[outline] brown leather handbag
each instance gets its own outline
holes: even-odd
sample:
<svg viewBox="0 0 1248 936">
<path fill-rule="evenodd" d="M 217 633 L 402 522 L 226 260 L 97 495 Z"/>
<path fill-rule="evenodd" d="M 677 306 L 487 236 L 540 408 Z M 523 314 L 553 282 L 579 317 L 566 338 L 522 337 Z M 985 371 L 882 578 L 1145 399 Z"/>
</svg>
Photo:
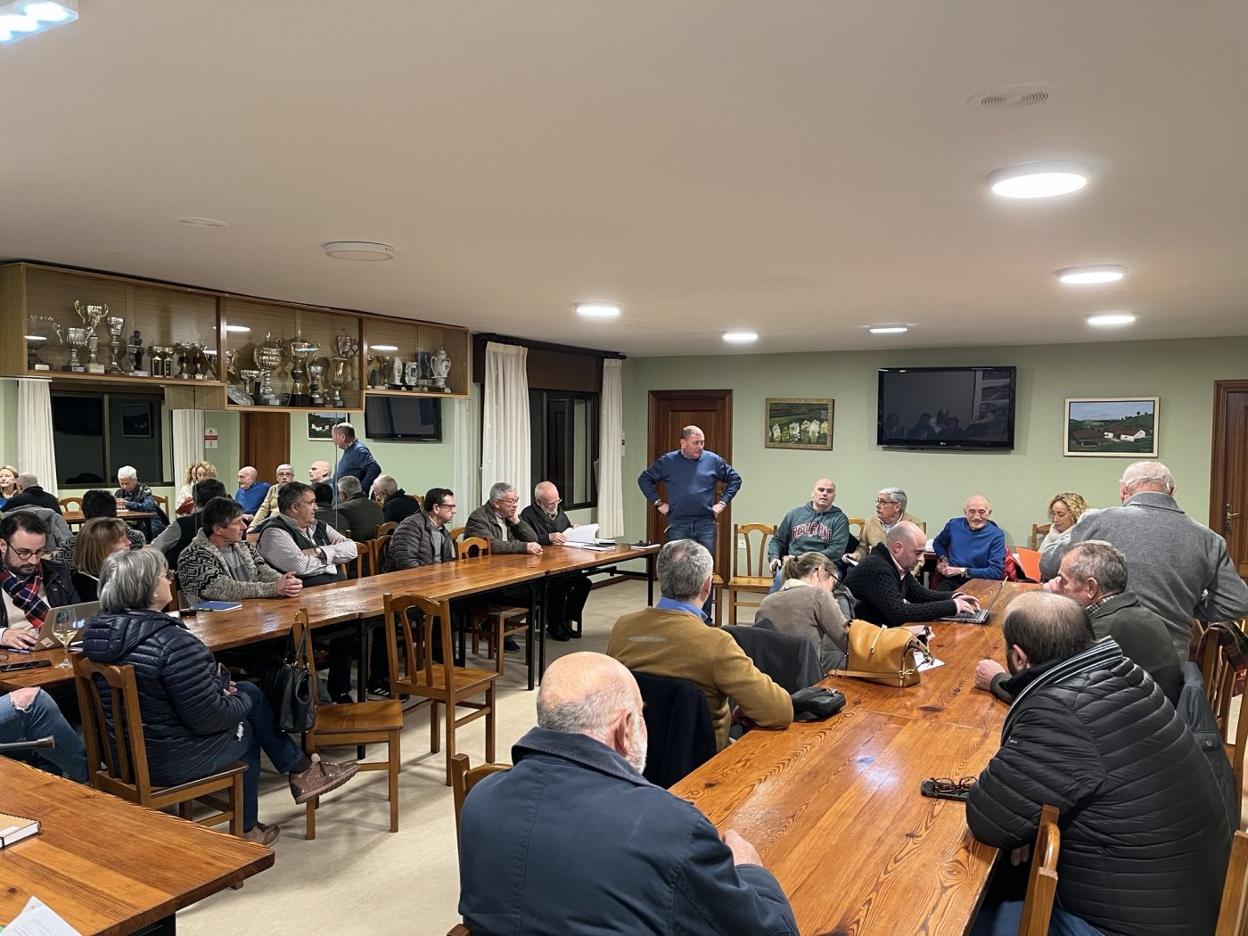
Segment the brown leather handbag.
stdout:
<svg viewBox="0 0 1248 936">
<path fill-rule="evenodd" d="M 915 634 L 905 628 L 887 628 L 857 618 L 848 624 L 848 653 L 847 668 L 832 671 L 829 675 L 854 677 L 901 687 L 915 685 L 921 681 L 915 657 L 916 651 L 923 660 L 931 660 L 928 650 Z"/>
</svg>

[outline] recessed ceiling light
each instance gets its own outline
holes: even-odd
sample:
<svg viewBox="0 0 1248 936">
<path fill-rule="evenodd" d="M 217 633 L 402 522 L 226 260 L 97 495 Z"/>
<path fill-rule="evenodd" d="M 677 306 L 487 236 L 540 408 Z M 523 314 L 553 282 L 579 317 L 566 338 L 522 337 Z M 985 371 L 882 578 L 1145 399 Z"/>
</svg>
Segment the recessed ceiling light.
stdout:
<svg viewBox="0 0 1248 936">
<path fill-rule="evenodd" d="M 1113 313 L 1103 313 L 1090 316 L 1087 318 L 1087 322 L 1090 326 L 1097 327 L 1119 327 L 1129 325 L 1136 321 L 1136 317 L 1133 313 L 1118 312 Z"/>
<path fill-rule="evenodd" d="M 620 314 L 620 307 L 616 304 L 592 302 L 578 303 L 575 307 L 577 314 L 585 318 L 598 319 L 609 319 L 618 318 Z"/>
<path fill-rule="evenodd" d="M 398 350 L 397 346 L 385 344 L 375 344 L 370 346 L 370 350 L 384 352 L 394 352 Z"/>
<path fill-rule="evenodd" d="M 385 261 L 393 259 L 396 251 L 393 246 L 375 242 L 339 241 L 324 244 L 324 249 L 327 256 L 336 259 L 358 262 L 370 262 Z"/>
<path fill-rule="evenodd" d="M 203 228 L 224 228 L 229 226 L 228 222 L 210 218 L 194 216 L 183 216 L 176 219 L 179 223 L 189 226 Z"/>
<path fill-rule="evenodd" d="M 871 334 L 880 335 L 890 335 L 906 333 L 909 329 L 909 326 L 903 325 L 879 325 L 875 326 L 869 326 L 868 330 Z"/>
<path fill-rule="evenodd" d="M 742 329 L 726 331 L 722 336 L 725 342 L 737 344 L 747 344 L 757 341 L 759 336 L 755 330 Z"/>
<path fill-rule="evenodd" d="M 7 2 L 0 1 L 0 43 L 13 42 L 53 27 L 75 21 L 78 17 L 78 0 L 32 2 L 28 0 L 14 0 Z"/>
<path fill-rule="evenodd" d="M 1068 194 L 1080 190 L 1086 186 L 1092 173 L 1089 167 L 1073 162 L 1049 161 L 1045 162 L 1028 162 L 997 170 L 990 175 L 988 180 L 992 191 L 1002 197 L 1018 199 L 1044 198 Z"/>
<path fill-rule="evenodd" d="M 227 324 L 225 327 L 225 331 L 229 333 L 249 333 L 251 330 L 249 326 L 234 324 Z"/>
<path fill-rule="evenodd" d="M 1072 285 L 1090 285 L 1103 284 L 1120 281 L 1126 276 L 1126 267 L 1119 265 L 1098 265 L 1094 266 L 1066 268 L 1056 271 L 1056 275 L 1063 284 Z"/>
</svg>

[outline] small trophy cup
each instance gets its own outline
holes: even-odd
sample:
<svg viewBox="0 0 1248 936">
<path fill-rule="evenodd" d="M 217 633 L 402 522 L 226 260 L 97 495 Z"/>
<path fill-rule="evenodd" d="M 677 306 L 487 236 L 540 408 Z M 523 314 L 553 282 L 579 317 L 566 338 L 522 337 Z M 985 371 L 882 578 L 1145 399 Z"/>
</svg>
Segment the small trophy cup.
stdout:
<svg viewBox="0 0 1248 936">
<path fill-rule="evenodd" d="M 309 360 L 319 352 L 319 346 L 314 342 L 303 339 L 300 333 L 288 342 L 288 350 L 292 360 L 291 377 L 292 381 L 290 406 L 308 406 L 313 404 L 307 382 Z"/>
<path fill-rule="evenodd" d="M 193 342 L 189 344 L 191 354 L 191 361 L 193 372 L 193 380 L 208 380 L 215 372 L 215 352 L 212 352 L 212 361 L 210 366 L 209 353 L 205 344 Z"/>
<path fill-rule="evenodd" d="M 188 380 L 192 379 L 192 374 L 187 369 L 192 359 L 193 349 L 188 344 L 181 342 L 175 342 L 174 347 L 177 363 L 179 369 L 175 379 L 184 380 Z"/>
<path fill-rule="evenodd" d="M 234 388 L 237 392 L 237 398 L 232 394 L 230 398 L 239 405 L 255 405 L 256 384 L 261 372 L 257 369 L 243 369 L 238 373 L 243 383 L 241 387 Z"/>
<path fill-rule="evenodd" d="M 110 361 L 107 372 L 116 375 L 124 374 L 122 368 L 119 364 L 118 359 L 123 347 L 122 339 L 125 322 L 124 318 L 117 316 L 111 316 L 106 319 L 106 323 L 110 337 Z"/>
<path fill-rule="evenodd" d="M 161 353 L 163 349 L 159 346 L 153 345 L 148 348 L 149 360 L 149 368 L 150 376 L 155 377 L 164 377 L 164 372 L 165 360 Z"/>
<path fill-rule="evenodd" d="M 140 330 L 134 329 L 127 344 L 127 349 L 131 359 L 131 376 L 147 376 L 148 372 L 144 369 L 142 360 L 144 352 Z"/>
<path fill-rule="evenodd" d="M 69 327 L 64 330 L 65 337 L 64 342 L 70 349 L 69 360 L 66 367 L 66 371 L 76 373 L 83 373 L 87 369 L 79 362 L 78 351 L 88 345 L 88 329 L 84 327 Z"/>
<path fill-rule="evenodd" d="M 98 336 L 96 330 L 102 321 L 108 316 L 109 308 L 106 304 L 100 305 L 83 305 L 80 300 L 75 300 L 73 306 L 86 328 L 86 344 L 89 349 L 89 360 L 85 370 L 90 373 L 97 374 L 105 374 L 105 366 L 98 361 Z"/>
<path fill-rule="evenodd" d="M 450 392 L 447 382 L 451 368 L 449 355 L 444 347 L 440 346 L 433 355 L 430 364 L 430 370 L 433 381 L 433 389 L 442 392 Z"/>
</svg>

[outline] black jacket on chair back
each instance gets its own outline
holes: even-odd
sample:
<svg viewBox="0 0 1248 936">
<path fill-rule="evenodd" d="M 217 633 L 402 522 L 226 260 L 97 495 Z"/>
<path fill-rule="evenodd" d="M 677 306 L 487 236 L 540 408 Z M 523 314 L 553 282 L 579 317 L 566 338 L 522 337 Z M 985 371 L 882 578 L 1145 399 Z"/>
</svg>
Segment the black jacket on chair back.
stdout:
<svg viewBox="0 0 1248 936">
<path fill-rule="evenodd" d="M 715 755 L 717 751 L 717 740 L 705 695 L 697 685 L 688 680 L 649 674 L 642 672 L 634 672 L 644 704 L 643 712 L 649 739 L 648 752 L 644 774 L 646 779 L 658 786 L 668 788 Z"/>
<path fill-rule="evenodd" d="M 1213 933 L 1232 836 L 1221 797 L 1200 747 L 1155 680 L 1124 656 L 1113 640 L 1103 640 L 1077 656 L 1024 670 L 1035 675 L 1019 692 L 1006 717 L 1001 747 L 970 792 L 966 807 L 967 823 L 977 839 L 1004 849 L 1033 843 L 1042 805 L 1055 804 L 1060 814 L 1061 841 L 1056 904 L 1110 936 L 1187 935 Z"/>
</svg>

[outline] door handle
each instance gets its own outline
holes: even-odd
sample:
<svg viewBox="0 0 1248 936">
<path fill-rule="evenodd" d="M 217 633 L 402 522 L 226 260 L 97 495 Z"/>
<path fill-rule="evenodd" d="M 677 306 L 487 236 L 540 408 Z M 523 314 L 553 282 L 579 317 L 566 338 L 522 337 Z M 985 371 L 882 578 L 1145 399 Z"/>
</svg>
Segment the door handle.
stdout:
<svg viewBox="0 0 1248 936">
<path fill-rule="evenodd" d="M 1231 530 L 1233 524 L 1233 520 L 1241 516 L 1241 512 L 1232 512 L 1232 504 L 1226 503 L 1224 509 L 1224 530 L 1228 532 Z"/>
</svg>

